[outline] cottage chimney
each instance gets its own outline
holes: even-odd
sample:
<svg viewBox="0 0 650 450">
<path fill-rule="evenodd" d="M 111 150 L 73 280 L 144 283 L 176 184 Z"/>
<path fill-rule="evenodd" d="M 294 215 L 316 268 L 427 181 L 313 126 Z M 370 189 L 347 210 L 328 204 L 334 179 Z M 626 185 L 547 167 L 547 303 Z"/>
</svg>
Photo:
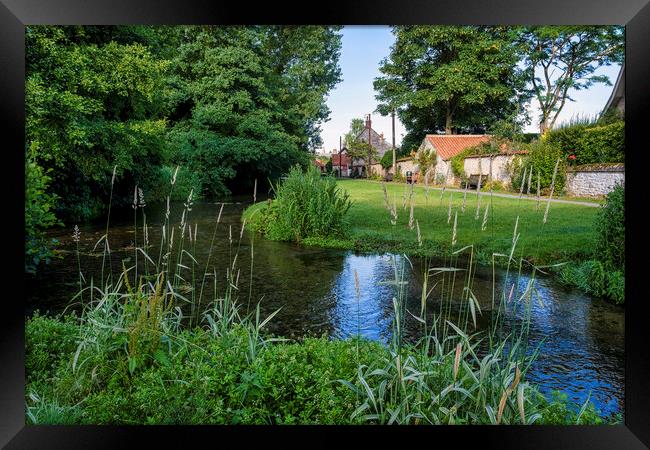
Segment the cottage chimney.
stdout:
<svg viewBox="0 0 650 450">
<path fill-rule="evenodd" d="M 371 127 L 371 123 L 370 114 L 368 114 L 367 116 L 366 114 L 366 118 L 365 127 L 366 129 L 370 129 Z"/>
</svg>

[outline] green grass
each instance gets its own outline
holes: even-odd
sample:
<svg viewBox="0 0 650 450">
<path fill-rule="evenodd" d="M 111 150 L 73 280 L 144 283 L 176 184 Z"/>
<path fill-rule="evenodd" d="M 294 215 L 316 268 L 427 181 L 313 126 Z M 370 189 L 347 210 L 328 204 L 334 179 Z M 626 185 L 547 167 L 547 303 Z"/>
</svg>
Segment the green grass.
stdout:
<svg viewBox="0 0 650 450">
<path fill-rule="evenodd" d="M 266 346 L 252 362 L 247 358 L 248 335 L 245 326 L 235 325 L 218 337 L 204 329 L 197 328 L 169 333 L 170 344 L 165 358 L 158 358 L 130 373 L 125 353 L 105 345 L 76 354 L 77 343 L 88 326 L 75 317 L 49 318 L 37 314 L 26 322 L 26 421 L 31 424 L 351 424 L 379 421 L 353 415 L 360 401 L 359 396 L 339 379 L 356 384 L 360 375 L 359 366 L 382 370 L 391 356 L 387 347 L 362 339 L 331 340 L 324 338 L 308 338 L 298 342 L 280 342 Z M 525 409 L 526 418 L 536 417 L 534 424 L 602 424 L 621 419 L 601 419 L 591 403 L 579 416 L 578 407 L 556 392 L 552 398 L 545 398 L 531 385 L 526 384 Z M 472 408 L 471 403 L 453 392 L 446 399 L 427 403 L 445 424 L 449 422 L 449 407 L 455 403 L 458 409 L 475 409 L 480 412 L 470 423 L 491 424 L 491 417 L 484 408 Z M 428 382 L 438 392 L 451 382 L 455 355 L 451 352 L 435 360 L 435 371 Z M 485 369 L 464 352 L 459 379 L 458 390 Z M 514 393 L 505 410 L 503 423 L 521 423 Z M 425 363 L 418 351 L 408 348 L 403 355 L 406 363 Z M 488 370 L 489 379 L 498 380 L 498 370 Z M 498 384 L 497 399 L 503 389 Z M 496 399 L 491 406 L 497 410 Z"/>
<path fill-rule="evenodd" d="M 445 191 L 441 199 L 441 191 L 430 189 L 427 201 L 424 185 L 414 186 L 414 219 L 419 223 L 423 246 L 418 245 L 416 229 L 409 229 L 409 215 L 408 190 L 405 210 L 403 204 L 404 184 L 386 183 L 390 204 L 395 200 L 398 216 L 396 225 L 392 226 L 390 213 L 385 207 L 381 184 L 362 180 L 338 180 L 339 185 L 348 192 L 353 203 L 347 215 L 348 227 L 339 237 L 303 239 L 304 244 L 325 247 L 363 251 L 396 252 L 422 256 L 441 256 L 448 253 L 451 243 L 454 214 L 458 212 L 457 237 L 457 248 L 467 245 L 474 244 L 480 262 L 486 263 L 491 261 L 492 253 L 507 253 L 511 246 L 515 224 L 519 216 L 518 231 L 521 235 L 517 248 L 517 255 L 537 264 L 553 264 L 569 260 L 583 261 L 591 257 L 596 237 L 594 222 L 598 208 L 562 203 L 551 203 L 547 223 L 542 224 L 546 204 L 543 197 L 538 210 L 536 201 L 505 198 L 495 196 L 491 198 L 488 192 L 481 193 L 479 216 L 476 220 L 477 198 L 476 191 L 468 191 L 464 213 L 460 212 L 464 193 Z M 254 226 L 254 212 L 266 207 L 264 202 L 249 207 L 244 214 Z M 486 204 L 490 204 L 485 231 L 482 226 Z M 451 219 L 448 224 L 448 215 L 450 196 L 452 200 Z"/>
</svg>

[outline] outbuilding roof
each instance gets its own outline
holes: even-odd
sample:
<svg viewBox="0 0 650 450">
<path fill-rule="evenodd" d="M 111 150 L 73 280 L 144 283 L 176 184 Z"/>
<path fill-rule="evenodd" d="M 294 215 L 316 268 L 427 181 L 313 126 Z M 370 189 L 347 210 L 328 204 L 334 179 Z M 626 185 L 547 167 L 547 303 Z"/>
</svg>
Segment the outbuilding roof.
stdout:
<svg viewBox="0 0 650 450">
<path fill-rule="evenodd" d="M 445 161 L 450 159 L 467 148 L 483 143 L 488 142 L 491 136 L 489 135 L 440 135 L 430 134 L 425 137 L 431 144 L 439 156 Z"/>
</svg>

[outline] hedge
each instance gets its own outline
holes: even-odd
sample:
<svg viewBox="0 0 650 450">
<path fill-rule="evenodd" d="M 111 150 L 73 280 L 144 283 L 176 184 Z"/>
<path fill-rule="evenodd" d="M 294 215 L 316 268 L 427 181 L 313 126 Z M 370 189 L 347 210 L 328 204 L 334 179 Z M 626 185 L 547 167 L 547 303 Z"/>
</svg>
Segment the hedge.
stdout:
<svg viewBox="0 0 650 450">
<path fill-rule="evenodd" d="M 550 145 L 560 149 L 565 158 L 572 153 L 576 156 L 575 164 L 612 163 L 624 163 L 625 143 L 625 121 L 617 121 L 606 125 L 590 124 L 579 124 L 550 131 L 545 136 L 543 140 Z"/>
</svg>

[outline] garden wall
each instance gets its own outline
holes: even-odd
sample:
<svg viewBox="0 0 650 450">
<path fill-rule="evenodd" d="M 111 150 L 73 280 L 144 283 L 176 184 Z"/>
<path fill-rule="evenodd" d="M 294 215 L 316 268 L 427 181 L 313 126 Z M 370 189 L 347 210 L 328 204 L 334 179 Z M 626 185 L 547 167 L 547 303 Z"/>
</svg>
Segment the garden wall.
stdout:
<svg viewBox="0 0 650 450">
<path fill-rule="evenodd" d="M 625 175 L 624 164 L 616 163 L 598 164 L 581 165 L 567 169 L 565 187 L 567 194 L 575 196 L 597 197 L 605 195 L 611 191 L 616 183 L 624 184 Z"/>
</svg>

